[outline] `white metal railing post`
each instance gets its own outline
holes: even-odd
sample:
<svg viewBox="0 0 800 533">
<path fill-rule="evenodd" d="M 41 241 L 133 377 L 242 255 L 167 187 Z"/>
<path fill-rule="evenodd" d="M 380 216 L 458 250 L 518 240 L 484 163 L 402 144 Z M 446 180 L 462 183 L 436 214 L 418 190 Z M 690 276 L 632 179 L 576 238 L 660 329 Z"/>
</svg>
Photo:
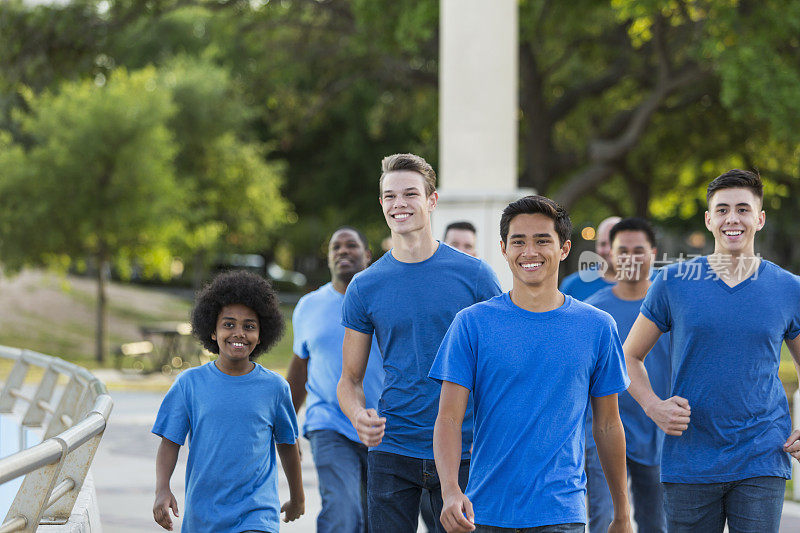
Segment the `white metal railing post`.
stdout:
<svg viewBox="0 0 800 533">
<path fill-rule="evenodd" d="M 11 413 L 22 418 L 21 428 L 42 426 L 46 421 L 45 436 L 41 443 L 0 459 L 0 484 L 25 476 L 8 513 L 0 528 L 0 533 L 23 532 L 35 532 L 41 523 L 63 524 L 68 521 L 106 426 L 113 404 L 103 384 L 88 371 L 75 365 L 56 358 L 24 350 L 0 346 L 0 357 L 17 360 L 0 393 L 0 412 Z M 23 394 L 21 388 L 32 364 L 45 370 L 33 397 Z M 70 378 L 55 408 L 51 403 L 55 387 L 61 374 Z M 15 406 L 18 400 L 27 405 L 23 417 Z"/>
<path fill-rule="evenodd" d="M 39 403 L 47 404 L 52 398 L 59 375 L 59 371 L 48 365 L 25 415 L 21 425 L 28 427 L 41 427 L 47 412 Z"/>
<path fill-rule="evenodd" d="M 22 358 L 18 357 L 7 380 L 5 381 L 2 393 L 0 393 L 0 413 L 12 413 L 17 399 L 15 393 L 19 390 L 23 383 L 28 371 L 30 365 Z"/>
<path fill-rule="evenodd" d="M 46 465 L 27 474 L 6 516 L 5 521 L 21 518 L 25 519 L 25 528 L 18 530 L 27 533 L 34 533 L 38 527 L 46 504 L 49 500 L 68 451 L 66 444 L 58 439 L 52 439 L 44 443 L 56 442 L 61 448 L 59 459 L 55 462 Z"/>
<path fill-rule="evenodd" d="M 49 423 L 43 439 L 47 439 L 60 433 L 78 421 L 79 417 L 78 409 L 80 408 L 80 397 L 83 391 L 80 383 L 74 376 L 71 377 L 60 398 L 58 406 Z"/>
</svg>

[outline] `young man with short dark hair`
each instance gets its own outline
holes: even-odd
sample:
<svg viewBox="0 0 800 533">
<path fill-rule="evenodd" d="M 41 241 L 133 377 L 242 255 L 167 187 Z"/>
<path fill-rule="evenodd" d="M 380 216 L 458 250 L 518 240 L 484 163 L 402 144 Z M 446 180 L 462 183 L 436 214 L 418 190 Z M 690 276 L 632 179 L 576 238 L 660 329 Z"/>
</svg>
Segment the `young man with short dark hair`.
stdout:
<svg viewBox="0 0 800 533">
<path fill-rule="evenodd" d="M 457 221 L 451 223 L 446 227 L 443 242 L 448 245 L 472 256 L 477 257 L 476 244 L 476 229 L 474 225 L 467 221 Z"/>
<path fill-rule="evenodd" d="M 705 223 L 715 240 L 714 254 L 664 268 L 651 287 L 623 347 L 631 380 L 630 393 L 666 435 L 662 456 L 661 475 L 665 491 L 665 503 L 669 532 L 722 532 L 727 520 L 729 531 L 778 532 L 786 482 L 790 475 L 790 455 L 800 459 L 800 429 L 792 432 L 787 400 L 778 374 L 781 346 L 785 341 L 800 373 L 800 278 L 755 254 L 754 236 L 765 225 L 765 213 L 762 209 L 763 186 L 759 175 L 734 168 L 713 180 L 708 187 Z M 672 332 L 672 396 L 663 400 L 653 391 L 643 361 L 654 344 L 664 332 Z"/>
<path fill-rule="evenodd" d="M 611 228 L 609 236 L 611 243 L 610 261 L 614 264 L 617 284 L 599 291 L 584 301 L 608 313 L 615 319 L 620 338 L 624 340 L 639 313 L 641 305 L 650 285 L 650 270 L 656 251 L 655 233 L 647 221 L 640 218 L 625 218 Z M 618 397 L 620 414 L 625 431 L 627 467 L 633 499 L 634 517 L 639 531 L 651 533 L 666 533 L 666 522 L 663 505 L 663 492 L 660 480 L 660 463 L 664 434 L 626 391 Z M 613 515 L 612 501 L 602 468 L 589 465 L 589 457 L 596 456 L 592 436 L 587 430 L 587 483 L 590 529 L 602 532 L 607 531 Z M 670 389 L 669 334 L 662 336 L 651 351 L 645 363 L 649 378 L 655 392 L 660 396 L 667 395 Z"/>
<path fill-rule="evenodd" d="M 594 431 L 600 457 L 608 478 L 616 513 L 610 532 L 631 532 L 626 480 L 624 431 L 618 414 L 617 395 L 628 387 L 620 341 L 611 316 L 558 291 L 558 265 L 569 255 L 571 226 L 566 210 L 548 198 L 530 195 L 506 206 L 500 221 L 501 249 L 513 274 L 513 290 L 459 312 L 442 343 L 429 376 L 443 383 L 434 436 L 434 450 L 444 498 L 442 522 L 448 532 L 583 532 L 586 519 L 583 465 L 585 413 L 591 400 L 595 411 Z M 456 479 L 462 443 L 462 425 L 471 426 L 472 418 L 467 409 L 471 392 L 474 398 L 474 447 L 466 496 Z"/>
<path fill-rule="evenodd" d="M 427 376 L 441 341 L 456 312 L 500 293 L 499 282 L 489 266 L 484 262 L 441 244 L 433 238 L 430 217 L 438 199 L 433 168 L 422 158 L 412 154 L 396 154 L 383 159 L 380 183 L 380 201 L 387 224 L 391 231 L 393 248 L 355 278 L 348 286 L 343 307 L 343 324 L 346 328 L 343 346 L 343 369 L 338 391 L 339 404 L 354 426 L 362 442 L 370 447 L 368 458 L 368 509 L 370 530 L 382 533 L 405 533 L 416 530 L 422 489 L 428 489 L 434 513 L 438 516 L 442 507 L 439 479 L 433 459 L 432 443 L 440 386 Z M 362 382 L 373 333 L 381 351 L 385 375 L 384 386 L 377 411 L 365 406 Z M 465 484 L 468 471 L 472 424 L 464 424 L 463 448 L 455 478 Z"/>
</svg>

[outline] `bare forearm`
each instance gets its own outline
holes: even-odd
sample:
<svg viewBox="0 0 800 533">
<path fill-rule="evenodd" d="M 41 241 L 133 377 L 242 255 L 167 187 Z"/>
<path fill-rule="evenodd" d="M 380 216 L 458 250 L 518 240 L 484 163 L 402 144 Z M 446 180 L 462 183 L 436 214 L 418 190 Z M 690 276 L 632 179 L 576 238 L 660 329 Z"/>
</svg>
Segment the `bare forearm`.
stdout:
<svg viewBox="0 0 800 533">
<path fill-rule="evenodd" d="M 296 413 L 300 410 L 307 396 L 306 384 L 307 380 L 307 368 L 308 360 L 300 358 L 294 354 L 287 371 L 286 378 L 289 383 L 293 406 Z"/>
<path fill-rule="evenodd" d="M 180 445 L 163 438 L 157 452 L 156 463 L 156 492 L 164 489 L 169 490 L 171 476 L 176 465 L 180 447 Z"/>
<path fill-rule="evenodd" d="M 346 375 L 343 373 L 341 378 L 337 387 L 337 396 L 342 410 L 354 426 L 356 425 L 356 418 L 359 412 L 366 408 L 366 402 L 363 387 L 363 381 Z"/>
<path fill-rule="evenodd" d="M 631 395 L 640 405 L 646 413 L 652 404 L 662 400 L 653 391 L 646 368 L 643 361 L 635 357 L 626 355 L 625 359 L 629 378 L 631 382 L 628 391 Z"/>
<path fill-rule="evenodd" d="M 624 428 L 618 416 L 616 420 L 600 421 L 595 418 L 593 426 L 593 435 L 596 442 L 598 454 L 607 482 L 614 508 L 615 518 L 628 517 L 629 513 L 627 494 L 627 476 Z"/>
<path fill-rule="evenodd" d="M 433 444 L 435 461 L 440 480 L 443 496 L 447 493 L 460 489 L 458 482 L 458 474 L 460 465 L 462 441 L 461 437 L 462 425 L 453 418 L 439 416 L 435 422 Z"/>
<path fill-rule="evenodd" d="M 277 444 L 277 449 L 286 478 L 288 482 L 291 499 L 297 501 L 304 501 L 304 495 L 302 482 L 301 463 L 298 446 L 296 442 L 292 444 Z"/>
<path fill-rule="evenodd" d="M 337 395 L 341 409 L 355 427 L 357 427 L 357 415 L 366 408 L 363 386 L 363 381 L 369 357 L 372 340 L 372 336 L 346 328 L 342 349 L 342 374 L 337 389 Z"/>
</svg>

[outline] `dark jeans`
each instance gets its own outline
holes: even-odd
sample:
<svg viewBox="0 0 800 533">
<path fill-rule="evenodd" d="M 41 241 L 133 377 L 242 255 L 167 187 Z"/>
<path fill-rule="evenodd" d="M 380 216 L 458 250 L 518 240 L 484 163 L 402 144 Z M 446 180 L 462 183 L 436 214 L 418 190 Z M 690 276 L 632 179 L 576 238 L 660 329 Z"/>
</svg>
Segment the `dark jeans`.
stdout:
<svg viewBox="0 0 800 533">
<path fill-rule="evenodd" d="M 541 526 L 526 528 L 507 528 L 492 526 L 480 525 L 476 524 L 475 533 L 583 533 L 585 530 L 585 525 L 582 523 L 569 523 L 563 524 Z"/>
<path fill-rule="evenodd" d="M 670 533 L 722 533 L 727 519 L 729 533 L 778 533 L 779 529 L 785 490 L 786 480 L 780 477 L 763 476 L 729 482 L 701 484 L 664 483 L 665 495 L 665 505 Z"/>
<path fill-rule="evenodd" d="M 308 434 L 314 461 L 318 475 L 319 489 L 322 501 L 322 509 L 317 518 L 317 533 L 362 533 L 366 532 L 366 486 L 367 446 L 354 442 L 333 430 L 315 430 Z"/>
<path fill-rule="evenodd" d="M 436 517 L 434 517 L 430 501 L 431 501 L 428 489 L 423 489 L 420 504 L 420 516 L 426 527 L 428 533 L 436 533 Z"/>
<path fill-rule="evenodd" d="M 634 518 L 639 531 L 650 533 L 663 533 L 667 532 L 663 489 L 660 479 L 660 465 L 648 466 L 626 459 L 628 475 L 633 502 Z M 590 533 L 606 533 L 613 519 L 613 507 L 610 492 L 595 448 L 586 449 L 587 497 Z"/>
<path fill-rule="evenodd" d="M 439 520 L 443 504 L 440 487 L 440 483 L 434 460 L 420 459 L 384 452 L 370 451 L 368 455 L 368 479 L 367 488 L 369 533 L 416 533 L 419 518 L 422 489 L 428 489 L 432 511 L 436 519 L 437 533 L 446 533 Z M 459 470 L 459 485 L 465 490 L 469 472 L 469 460 L 462 460 Z"/>
</svg>

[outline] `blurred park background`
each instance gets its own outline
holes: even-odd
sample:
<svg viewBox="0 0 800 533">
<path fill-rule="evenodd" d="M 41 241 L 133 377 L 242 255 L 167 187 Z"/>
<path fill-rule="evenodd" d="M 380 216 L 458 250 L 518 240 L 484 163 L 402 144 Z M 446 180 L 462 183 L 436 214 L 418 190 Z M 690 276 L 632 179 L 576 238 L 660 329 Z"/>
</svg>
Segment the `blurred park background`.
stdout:
<svg viewBox="0 0 800 533">
<path fill-rule="evenodd" d="M 404 150 L 421 154 L 438 169 L 439 1 L 429 0 L 5 0 L 0 9 L 0 344 L 29 348 L 96 367 L 112 365 L 120 345 L 141 340 L 143 324 L 186 321 L 193 290 L 219 268 L 249 267 L 273 278 L 286 304 L 287 317 L 297 296 L 328 281 L 324 241 L 335 227 L 349 223 L 366 231 L 376 257 L 387 232 L 377 200 L 380 158 Z M 573 215 L 575 251 L 593 248 L 591 228 L 608 215 L 646 215 L 658 225 L 663 251 L 671 255 L 710 253 L 712 243 L 702 223 L 706 182 L 731 167 L 758 169 L 764 179 L 767 225 L 757 238 L 757 252 L 790 271 L 800 272 L 800 222 L 800 2 L 789 0 L 519 0 L 519 184 L 561 201 Z M 291 331 L 263 363 L 283 368 L 290 356 Z M 574 252 L 564 274 L 577 267 Z M 784 377 L 795 382 L 790 364 Z"/>
</svg>

